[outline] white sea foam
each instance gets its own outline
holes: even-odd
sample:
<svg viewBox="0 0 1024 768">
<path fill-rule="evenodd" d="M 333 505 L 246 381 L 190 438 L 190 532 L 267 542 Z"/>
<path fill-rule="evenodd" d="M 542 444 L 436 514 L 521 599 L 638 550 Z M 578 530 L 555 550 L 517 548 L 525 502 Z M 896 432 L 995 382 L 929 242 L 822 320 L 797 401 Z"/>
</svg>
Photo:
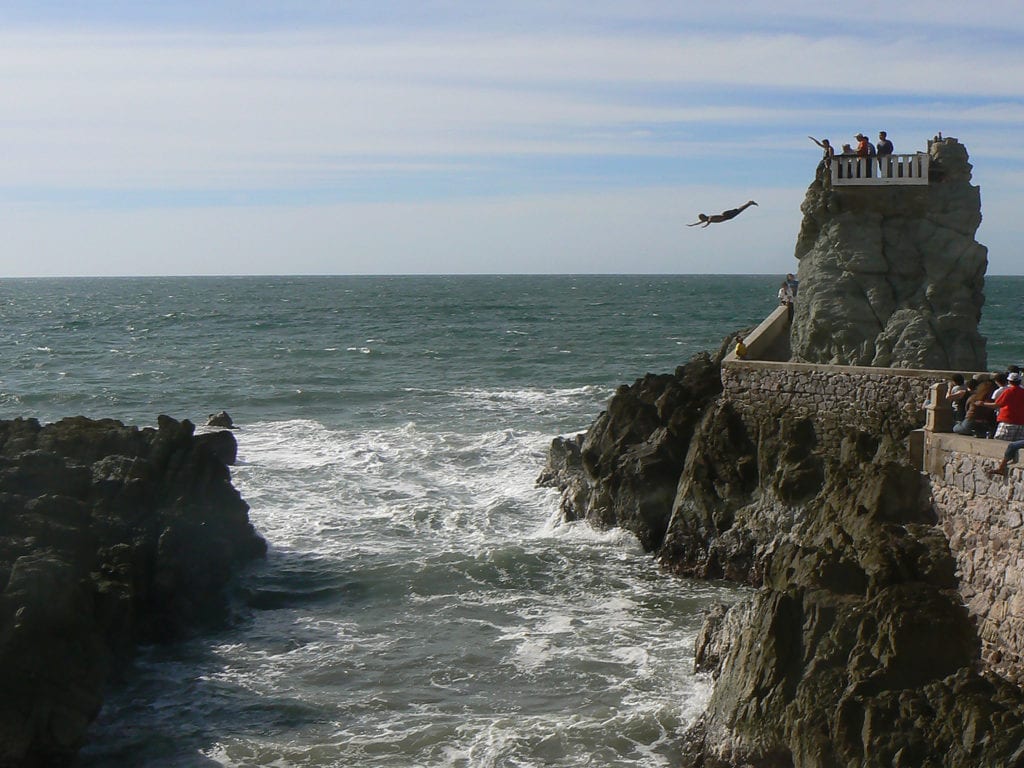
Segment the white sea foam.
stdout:
<svg viewBox="0 0 1024 768">
<path fill-rule="evenodd" d="M 83 768 L 144 764 L 181 768 L 205 762 L 226 766 L 529 768 L 631 768 L 674 764 L 673 740 L 702 706 L 710 683 L 690 673 L 696 609 L 725 592 L 719 586 L 690 586 L 663 574 L 631 534 L 560 521 L 558 492 L 534 486 L 553 434 L 582 430 L 607 401 L 613 385 L 657 344 L 635 346 L 637 338 L 657 339 L 664 329 L 640 328 L 652 306 L 622 299 L 614 283 L 588 282 L 568 316 L 580 317 L 580 302 L 592 302 L 602 310 L 582 332 L 547 321 L 550 294 L 524 315 L 519 300 L 494 303 L 492 285 L 467 305 L 436 301 L 430 285 L 412 301 L 379 302 L 380 284 L 324 282 L 305 295 L 295 286 L 242 286 L 255 292 L 228 304 L 206 328 L 190 306 L 173 313 L 143 340 L 121 340 L 126 323 L 139 327 L 183 302 L 165 300 L 117 315 L 114 332 L 97 324 L 93 367 L 117 363 L 119 377 L 135 388 L 124 407 L 146 414 L 163 404 L 167 388 L 181 386 L 175 408 L 217 401 L 237 416 L 240 461 L 232 478 L 251 508 L 250 519 L 271 544 L 267 560 L 246 570 L 239 584 L 239 621 L 232 629 L 167 649 L 143 649 L 129 687 L 109 697 Z M 70 378 L 53 387 L 49 359 L 28 347 L 45 339 L 25 334 L 22 368 L 41 367 L 11 389 L 11 395 L 43 391 L 55 399 L 84 381 L 74 396 L 102 403 L 120 392 L 91 387 L 90 370 L 74 358 L 55 358 Z M 57 350 L 82 337 L 74 327 L 75 335 L 44 340 Z M 678 351 L 670 346 L 656 370 L 670 369 Z M 563 306 L 573 284 L 563 283 L 553 298 Z M 104 350 L 114 342 L 126 353 L 109 359 Z M 225 334 L 224 316 L 246 336 Z M 226 384 L 224 370 L 245 372 Z M 238 343 L 260 333 L 260 344 Z"/>
</svg>

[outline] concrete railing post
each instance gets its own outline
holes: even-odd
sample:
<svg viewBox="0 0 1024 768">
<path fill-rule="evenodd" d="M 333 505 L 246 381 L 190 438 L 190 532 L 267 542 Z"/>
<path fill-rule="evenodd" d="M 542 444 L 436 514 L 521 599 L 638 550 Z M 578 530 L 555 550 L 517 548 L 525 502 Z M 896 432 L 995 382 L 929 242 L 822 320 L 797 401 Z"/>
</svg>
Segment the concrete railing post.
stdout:
<svg viewBox="0 0 1024 768">
<path fill-rule="evenodd" d="M 929 401 L 925 408 L 926 414 L 925 431 L 930 432 L 951 432 L 954 420 L 952 407 L 947 397 L 947 382 L 940 382 L 931 386 Z"/>
</svg>

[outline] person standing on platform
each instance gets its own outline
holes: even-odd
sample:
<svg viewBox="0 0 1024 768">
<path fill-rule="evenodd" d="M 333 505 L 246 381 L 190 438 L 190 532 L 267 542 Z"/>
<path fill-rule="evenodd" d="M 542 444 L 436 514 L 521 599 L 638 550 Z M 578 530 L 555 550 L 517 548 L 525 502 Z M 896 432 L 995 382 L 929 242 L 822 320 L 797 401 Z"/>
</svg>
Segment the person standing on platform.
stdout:
<svg viewBox="0 0 1024 768">
<path fill-rule="evenodd" d="M 997 424 L 995 438 L 1010 441 L 1024 440 L 1024 389 L 1021 385 L 1021 373 L 1012 373 L 1007 376 L 1008 383 L 991 403 L 985 403 L 986 407 L 998 409 L 996 418 Z"/>
<path fill-rule="evenodd" d="M 858 142 L 856 153 L 859 159 L 859 165 L 864 169 L 856 176 L 861 177 L 868 178 L 873 176 L 873 165 L 871 157 L 874 153 L 874 147 L 865 135 L 858 133 L 855 137 Z"/>
<path fill-rule="evenodd" d="M 894 148 L 892 142 L 888 140 L 886 131 L 879 131 L 879 140 L 876 146 L 876 151 L 878 158 L 880 172 L 884 177 L 889 178 L 893 177 L 893 163 L 890 157 L 893 153 Z"/>
</svg>

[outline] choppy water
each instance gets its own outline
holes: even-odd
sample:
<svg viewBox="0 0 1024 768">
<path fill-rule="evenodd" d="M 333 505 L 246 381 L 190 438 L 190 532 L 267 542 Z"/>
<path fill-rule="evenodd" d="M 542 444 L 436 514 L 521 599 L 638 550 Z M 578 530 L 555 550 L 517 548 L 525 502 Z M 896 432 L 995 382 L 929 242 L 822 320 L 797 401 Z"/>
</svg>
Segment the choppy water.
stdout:
<svg viewBox="0 0 1024 768">
<path fill-rule="evenodd" d="M 224 407 L 239 425 L 240 463 L 232 473 L 271 549 L 267 559 L 242 575 L 238 622 L 232 629 L 172 647 L 144 649 L 129 680 L 113 692 L 83 754 L 82 766 L 672 766 L 677 733 L 703 708 L 709 682 L 692 674 L 692 643 L 703 605 L 737 595 L 727 586 L 678 580 L 662 574 L 629 535 L 557 523 L 557 494 L 533 487 L 552 435 L 584 430 L 616 386 L 649 371 L 669 371 L 700 349 L 714 348 L 729 331 L 758 322 L 774 306 L 774 277 L 676 277 L 518 277 L 31 280 L 0 283 L 0 415 L 52 419 L 79 413 L 152 425 L 158 412 L 199 421 Z M 986 326 L 993 364 L 1023 358 L 1014 315 L 1021 279 L 989 280 Z"/>
</svg>

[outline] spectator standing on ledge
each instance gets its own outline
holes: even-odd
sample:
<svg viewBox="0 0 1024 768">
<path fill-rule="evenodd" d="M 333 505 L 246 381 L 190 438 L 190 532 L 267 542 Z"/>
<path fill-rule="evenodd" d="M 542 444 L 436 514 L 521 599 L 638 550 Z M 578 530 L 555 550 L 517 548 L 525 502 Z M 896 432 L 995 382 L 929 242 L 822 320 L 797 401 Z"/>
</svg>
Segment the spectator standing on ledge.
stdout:
<svg viewBox="0 0 1024 768">
<path fill-rule="evenodd" d="M 793 300 L 795 301 L 798 292 L 799 282 L 796 278 L 792 273 L 787 273 L 786 278 L 786 282 L 790 290 Z"/>
<path fill-rule="evenodd" d="M 890 179 L 893 174 L 893 165 L 892 160 L 888 157 L 893 154 L 893 145 L 891 141 L 887 139 L 887 133 L 884 131 L 880 131 L 878 144 L 876 146 L 876 151 L 878 158 L 879 168 L 882 175 Z"/>
<path fill-rule="evenodd" d="M 869 177 L 873 175 L 872 164 L 870 157 L 874 152 L 874 148 L 865 135 L 858 133 L 855 137 L 858 142 L 856 150 L 856 154 L 861 160 L 864 170 L 863 177 Z M 859 178 L 861 173 L 857 173 Z"/>
<path fill-rule="evenodd" d="M 1021 386 L 1021 373 L 1012 373 L 1007 376 L 1007 385 L 995 399 L 992 403 L 985 403 L 986 407 L 999 409 L 996 417 L 997 425 L 995 437 L 1002 440 L 1013 441 L 1024 439 L 1024 390 Z"/>
</svg>

